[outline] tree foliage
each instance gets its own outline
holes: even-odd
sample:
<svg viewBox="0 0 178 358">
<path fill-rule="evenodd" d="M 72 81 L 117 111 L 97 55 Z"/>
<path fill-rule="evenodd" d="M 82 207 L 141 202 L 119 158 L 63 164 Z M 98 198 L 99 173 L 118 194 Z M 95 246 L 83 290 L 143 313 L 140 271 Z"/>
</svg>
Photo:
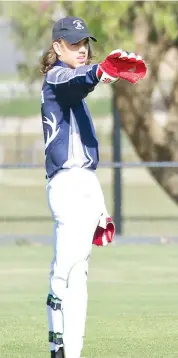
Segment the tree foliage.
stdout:
<svg viewBox="0 0 178 358">
<path fill-rule="evenodd" d="M 143 56 L 148 66 L 148 73 L 146 78 L 137 85 L 132 85 L 124 81 L 120 81 L 113 85 L 113 92 L 121 117 L 122 125 L 129 137 L 141 159 L 147 161 L 178 161 L 178 58 L 178 19 L 177 2 L 171 1 L 85 1 L 65 1 L 47 2 L 48 8 L 43 10 L 40 2 L 16 2 L 12 16 L 14 32 L 19 46 L 24 51 L 26 58 L 24 64 L 27 71 L 23 73 L 31 82 L 36 77 L 37 73 L 35 69 L 38 52 L 47 47 L 51 30 L 51 18 L 57 8 L 64 9 L 67 14 L 84 18 L 91 32 L 97 37 L 98 41 L 94 48 L 96 55 L 95 61 L 101 61 L 112 49 L 120 48 L 138 53 Z M 178 170 L 174 168 L 150 169 L 156 180 L 173 199 L 178 203 Z M 159 95 L 156 100 L 154 94 L 156 89 Z M 157 115 L 159 109 L 164 118 Z"/>
<path fill-rule="evenodd" d="M 12 36 L 18 48 L 23 55 L 23 60 L 18 64 L 18 68 L 20 77 L 26 81 L 29 85 L 33 83 L 39 76 L 39 60 L 43 50 L 51 45 L 51 37 L 52 15 L 54 11 L 56 5 L 52 2 L 49 4 L 45 2 L 41 1 L 42 2 L 30 1 L 25 2 L 7 2 L 5 5 L 5 13 L 11 18 Z"/>
<path fill-rule="evenodd" d="M 69 14 L 84 17 L 87 21 L 88 25 L 98 39 L 97 50 L 99 57 L 103 57 L 115 48 L 121 48 L 129 51 L 133 51 L 142 55 L 148 66 L 148 74 L 146 79 L 140 83 L 134 86 L 129 84 L 125 81 L 119 81 L 113 87 L 113 91 L 120 114 L 122 125 L 130 139 L 141 159 L 145 161 L 178 161 L 178 137 L 177 133 L 178 121 L 178 68 L 177 64 L 178 58 L 177 50 L 178 40 L 178 23 L 177 2 L 159 2 L 145 1 L 115 2 L 81 1 L 74 4 L 73 2 L 63 2 L 63 6 L 67 9 Z M 149 168 L 157 181 L 174 200 L 178 203 L 178 172 L 177 168 Z M 156 88 L 159 93 L 159 97 L 155 102 L 153 94 Z M 159 115 L 155 116 L 156 110 L 158 112 L 158 107 L 164 117 L 164 121 Z"/>
<path fill-rule="evenodd" d="M 60 1 L 70 16 L 79 16 L 85 19 L 89 27 L 98 39 L 97 49 L 101 57 L 101 50 L 102 52 L 102 56 L 105 55 L 114 48 L 127 48 L 131 51 L 135 51 L 135 47 L 139 40 L 135 35 L 135 31 L 140 39 L 144 34 L 142 32 L 138 33 L 137 25 L 144 22 L 149 28 L 147 29 L 148 33 L 147 41 L 154 43 L 157 43 L 165 34 L 169 40 L 174 40 L 177 36 L 177 24 L 178 20 L 177 7 L 177 2 L 171 2 L 133 1 L 79 1 L 75 2 L 69 1 Z"/>
</svg>

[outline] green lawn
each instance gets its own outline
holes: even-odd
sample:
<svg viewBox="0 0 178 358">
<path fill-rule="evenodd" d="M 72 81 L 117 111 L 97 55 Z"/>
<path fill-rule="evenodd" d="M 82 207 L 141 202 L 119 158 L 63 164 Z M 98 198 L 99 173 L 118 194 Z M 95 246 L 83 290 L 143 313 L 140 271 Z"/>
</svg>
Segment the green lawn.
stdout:
<svg viewBox="0 0 178 358">
<path fill-rule="evenodd" d="M 95 248 L 90 262 L 89 279 L 89 301 L 85 343 L 83 352 L 83 356 L 88 358 L 178 358 L 178 342 L 177 338 L 178 326 L 178 267 L 177 263 L 178 247 L 173 245 L 143 246 L 112 246 L 101 249 Z M 52 247 L 42 246 L 30 246 L 26 247 L 9 246 L 0 248 L 0 285 L 1 289 L 0 304 L 1 327 L 0 334 L 0 358 L 43 358 L 48 356 L 46 309 L 45 304 L 48 287 L 48 269 L 52 254 Z"/>
</svg>

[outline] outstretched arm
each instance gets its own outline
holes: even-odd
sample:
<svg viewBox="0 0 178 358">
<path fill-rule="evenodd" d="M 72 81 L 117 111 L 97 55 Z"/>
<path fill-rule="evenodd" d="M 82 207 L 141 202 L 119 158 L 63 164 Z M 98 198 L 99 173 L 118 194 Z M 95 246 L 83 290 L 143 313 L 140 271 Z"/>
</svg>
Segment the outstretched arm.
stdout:
<svg viewBox="0 0 178 358">
<path fill-rule="evenodd" d="M 87 84 L 90 86 L 91 85 L 96 86 L 99 81 L 96 75 L 96 73 L 98 65 L 85 65 L 79 67 L 75 69 L 68 68 L 60 66 L 56 66 L 48 72 L 46 79 L 48 83 L 53 84 L 56 86 L 66 86 L 71 87 L 71 86 Z"/>
<path fill-rule="evenodd" d="M 126 80 L 131 83 L 135 83 L 144 78 L 146 74 L 147 70 L 146 65 L 141 56 L 130 53 L 118 49 L 111 52 L 101 63 L 92 65 L 86 65 L 75 68 L 77 69 L 72 69 L 67 67 L 55 66 L 47 73 L 46 80 L 49 84 L 54 85 L 57 90 L 59 90 L 62 95 L 68 98 L 69 104 L 73 98 L 76 94 L 78 99 L 84 98 L 99 82 L 107 84 L 113 83 L 121 79 Z"/>
</svg>

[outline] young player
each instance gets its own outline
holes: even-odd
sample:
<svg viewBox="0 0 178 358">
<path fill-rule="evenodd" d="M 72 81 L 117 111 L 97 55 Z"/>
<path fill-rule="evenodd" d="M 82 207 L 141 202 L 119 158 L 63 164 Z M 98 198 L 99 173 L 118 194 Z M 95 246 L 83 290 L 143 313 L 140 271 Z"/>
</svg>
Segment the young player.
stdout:
<svg viewBox="0 0 178 358">
<path fill-rule="evenodd" d="M 101 64 L 90 64 L 91 56 L 90 39 L 96 41 L 95 37 L 90 33 L 84 21 L 76 17 L 66 17 L 55 23 L 52 33 L 52 45 L 48 52 L 43 56 L 41 71 L 45 76 L 41 94 L 41 108 L 45 145 L 45 160 L 48 183 L 47 188 L 48 203 L 54 220 L 54 257 L 51 265 L 49 294 L 47 300 L 49 335 L 51 358 L 79 358 L 82 350 L 87 308 L 87 283 L 88 261 L 93 243 L 101 245 L 112 240 L 113 226 L 110 227 L 111 231 L 107 233 L 100 230 L 98 224 L 103 221 L 103 228 L 106 228 L 107 220 L 107 214 L 102 191 L 95 173 L 99 160 L 98 149 L 98 143 L 90 114 L 84 99 L 95 87 L 99 82 L 112 83 L 121 78 L 134 83 L 145 76 L 146 67 L 141 57 L 134 54 L 129 54 L 121 50 L 114 50 Z"/>
</svg>

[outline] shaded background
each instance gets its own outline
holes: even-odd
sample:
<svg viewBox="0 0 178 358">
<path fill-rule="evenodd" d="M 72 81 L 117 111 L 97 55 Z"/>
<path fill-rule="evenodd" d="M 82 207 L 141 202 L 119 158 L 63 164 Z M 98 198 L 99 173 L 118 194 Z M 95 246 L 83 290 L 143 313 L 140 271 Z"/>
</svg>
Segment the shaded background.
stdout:
<svg viewBox="0 0 178 358">
<path fill-rule="evenodd" d="M 0 230 L 2 243 L 8 240 L 42 240 L 51 241 L 52 223 L 47 205 L 45 189 L 44 150 L 43 138 L 40 114 L 40 91 L 43 78 L 39 74 L 38 68 L 41 54 L 50 44 L 51 22 L 67 13 L 72 14 L 75 10 L 71 2 L 58 2 L 43 1 L 37 2 L 1 3 L 0 32 L 1 53 L 0 58 L 0 123 L 1 127 L 0 136 Z M 156 119 L 149 122 L 157 125 L 147 127 L 147 138 L 142 130 L 142 124 L 134 122 L 137 139 L 141 138 L 142 144 L 136 142 L 127 124 L 129 105 L 126 102 L 124 111 L 116 97 L 120 124 L 120 146 L 120 154 L 122 163 L 134 163 L 126 167 L 117 170 L 120 182 L 114 182 L 116 171 L 109 167 L 113 160 L 113 135 L 114 131 L 113 100 L 113 94 L 124 100 L 125 91 L 134 95 L 137 90 L 137 96 L 140 101 L 142 86 L 134 87 L 121 81 L 120 88 L 98 85 L 94 93 L 88 95 L 87 102 L 93 118 L 100 145 L 100 166 L 107 162 L 107 166 L 98 168 L 97 173 L 104 192 L 109 213 L 115 217 L 116 221 L 121 220 L 122 236 L 138 241 L 141 238 L 156 238 L 163 243 L 177 237 L 178 226 L 177 219 L 177 179 L 173 179 L 170 186 L 169 174 L 170 168 L 159 168 L 158 159 L 162 161 L 176 161 L 177 149 L 177 142 L 171 137 L 165 140 L 161 149 L 154 140 L 161 142 L 163 137 L 163 124 L 166 120 L 167 110 L 163 104 L 160 87 L 156 83 L 150 96 L 150 102 L 152 106 L 152 116 Z M 78 12 L 86 16 L 87 3 L 91 13 L 87 15 L 89 23 L 97 5 L 100 13 L 105 10 L 101 6 L 108 7 L 108 2 L 76 2 L 75 7 Z M 161 72 L 165 75 L 161 83 L 165 92 L 168 94 L 173 83 L 171 65 L 167 66 L 157 57 L 157 63 L 162 65 Z M 131 10 L 126 2 L 117 3 L 113 1 L 113 6 L 118 7 L 123 14 L 123 20 L 119 14 L 118 20 L 120 25 L 129 18 Z M 170 10 L 173 15 L 174 8 L 169 9 L 169 4 L 165 3 L 161 9 L 156 20 L 160 20 L 164 9 L 165 29 L 169 26 Z M 105 32 L 99 33 L 100 24 L 96 17 L 94 29 L 95 33 L 107 40 L 104 52 L 113 49 L 106 36 Z M 145 152 L 146 162 L 154 161 L 158 164 L 152 173 L 144 165 L 143 157 Z M 133 45 L 129 45 L 128 36 L 123 27 L 123 31 L 119 38 L 120 42 L 128 46 L 132 49 Z M 153 70 L 152 63 L 148 63 L 148 75 L 146 81 L 151 84 Z M 46 23 L 40 23 L 39 28 L 35 28 L 38 10 Z M 147 14 L 151 9 L 144 7 L 147 2 L 141 2 L 136 11 L 143 5 L 142 12 Z M 34 21 L 31 27 L 29 21 L 24 22 L 24 12 Z M 96 60 L 101 56 L 100 47 L 95 47 Z M 176 49 L 175 43 L 171 43 L 168 47 L 168 52 Z M 36 44 L 31 55 L 29 48 L 31 42 Z M 167 155 L 174 141 L 173 156 Z M 143 111 L 147 100 L 146 95 L 142 100 Z M 158 29 L 159 36 L 164 35 L 163 28 Z M 135 26 L 135 32 L 139 33 L 139 22 Z M 172 131 L 176 133 L 177 117 Z M 117 39 L 112 36 L 113 46 L 117 43 Z M 45 30 L 39 36 L 39 30 L 45 26 Z M 106 19 L 109 26 L 117 26 Z M 135 163 L 142 163 L 142 167 L 136 167 Z M 24 70 L 24 64 L 28 64 L 29 68 Z M 144 53 L 147 61 L 148 51 Z M 177 167 L 173 174 L 177 176 Z M 116 197 L 116 185 L 119 196 Z M 145 51 L 140 47 L 141 54 Z"/>
</svg>

